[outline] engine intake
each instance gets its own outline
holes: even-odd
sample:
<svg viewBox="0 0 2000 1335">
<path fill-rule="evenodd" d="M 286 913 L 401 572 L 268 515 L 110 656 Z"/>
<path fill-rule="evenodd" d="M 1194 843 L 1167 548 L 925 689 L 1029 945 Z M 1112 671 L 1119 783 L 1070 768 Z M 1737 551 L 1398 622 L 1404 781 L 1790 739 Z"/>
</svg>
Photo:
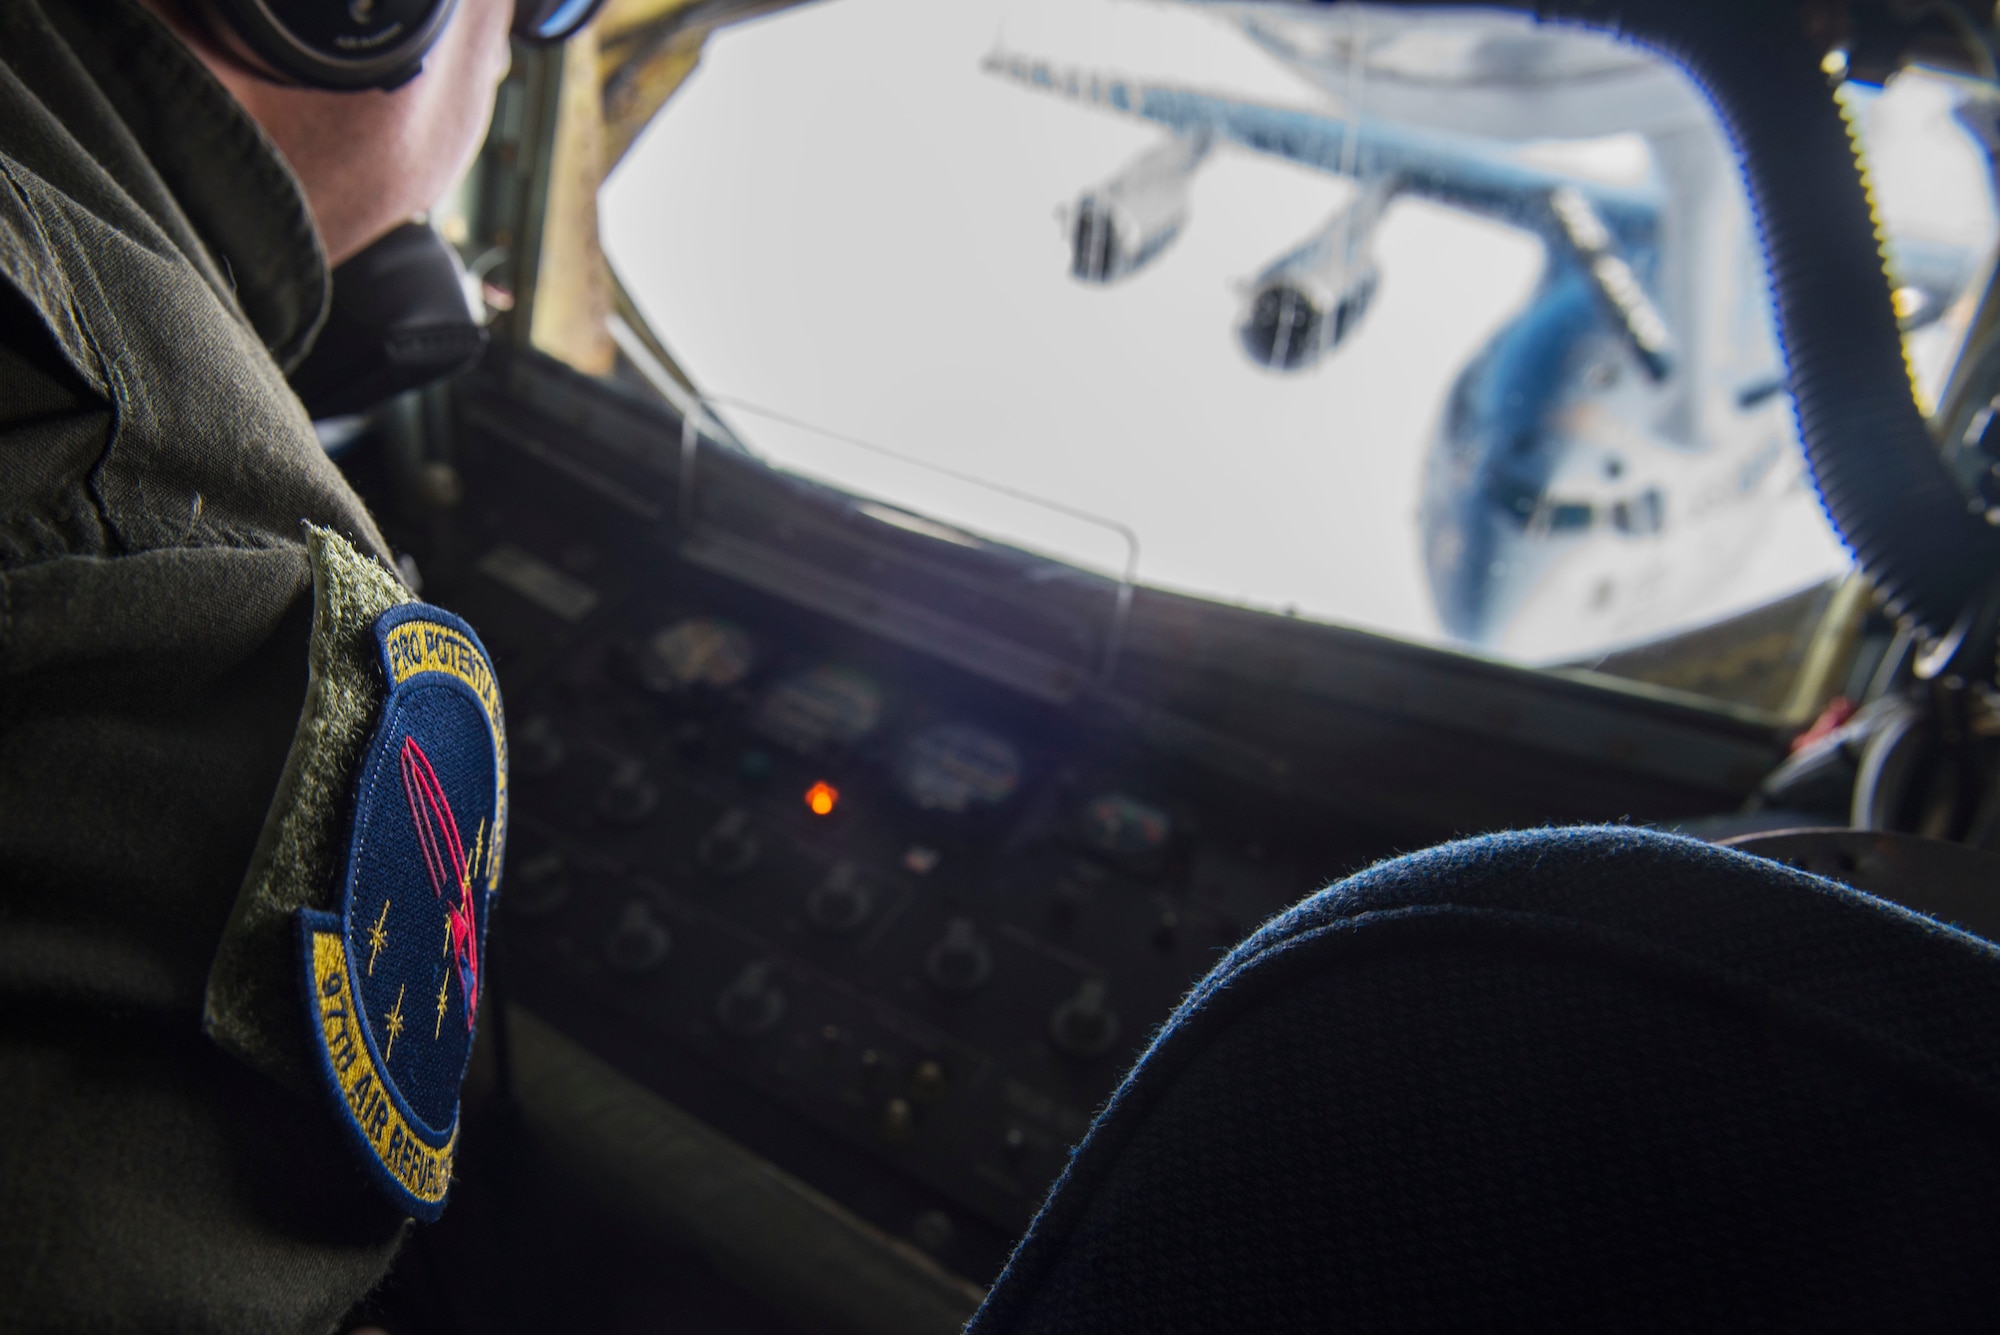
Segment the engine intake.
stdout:
<svg viewBox="0 0 2000 1335">
<path fill-rule="evenodd" d="M 1239 330 L 1247 354 L 1260 365 L 1278 371 L 1297 371 L 1311 367 L 1353 333 L 1370 307 L 1379 283 L 1379 272 L 1372 255 L 1373 235 L 1383 213 L 1399 187 L 1392 179 L 1364 183 L 1360 195 L 1336 212 L 1314 236 L 1267 267 L 1251 284 L 1247 309 Z"/>
<path fill-rule="evenodd" d="M 1068 225 L 1072 254 L 1071 274 L 1081 282 L 1109 283 L 1143 267 L 1176 238 L 1188 212 L 1190 180 L 1209 150 L 1209 139 L 1205 136 L 1177 137 L 1146 152 L 1105 183 L 1083 193 L 1070 211 Z"/>
</svg>

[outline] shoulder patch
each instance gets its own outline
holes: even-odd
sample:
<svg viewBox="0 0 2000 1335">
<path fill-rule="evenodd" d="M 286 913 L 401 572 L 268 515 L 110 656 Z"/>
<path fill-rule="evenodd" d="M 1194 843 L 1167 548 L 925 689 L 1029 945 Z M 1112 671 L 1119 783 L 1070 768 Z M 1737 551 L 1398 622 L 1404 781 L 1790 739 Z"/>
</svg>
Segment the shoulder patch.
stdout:
<svg viewBox="0 0 2000 1335">
<path fill-rule="evenodd" d="M 458 1131 L 460 1085 L 470 1056 L 483 969 L 482 952 L 491 899 L 498 889 L 507 813 L 506 745 L 500 698 L 489 658 L 473 631 L 455 616 L 412 602 L 381 613 L 373 627 L 384 693 L 378 719 L 356 770 L 338 906 L 333 912 L 304 909 L 297 914 L 301 971 L 322 1079 L 350 1136 L 380 1185 L 402 1209 L 422 1220 L 437 1218 L 448 1190 Z"/>
</svg>

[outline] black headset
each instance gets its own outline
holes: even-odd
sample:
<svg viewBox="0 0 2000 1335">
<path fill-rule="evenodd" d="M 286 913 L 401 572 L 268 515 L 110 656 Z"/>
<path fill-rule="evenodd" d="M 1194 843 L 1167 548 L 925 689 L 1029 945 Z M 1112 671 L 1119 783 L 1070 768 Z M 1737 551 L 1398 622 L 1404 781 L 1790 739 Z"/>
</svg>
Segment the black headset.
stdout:
<svg viewBox="0 0 2000 1335">
<path fill-rule="evenodd" d="M 395 88 L 415 76 L 455 10 L 458 0 L 195 0 L 211 29 L 239 55 L 276 79 L 309 87 L 338 91 Z M 513 36 L 535 45 L 565 41 L 593 18 L 605 0 L 515 0 Z"/>
</svg>

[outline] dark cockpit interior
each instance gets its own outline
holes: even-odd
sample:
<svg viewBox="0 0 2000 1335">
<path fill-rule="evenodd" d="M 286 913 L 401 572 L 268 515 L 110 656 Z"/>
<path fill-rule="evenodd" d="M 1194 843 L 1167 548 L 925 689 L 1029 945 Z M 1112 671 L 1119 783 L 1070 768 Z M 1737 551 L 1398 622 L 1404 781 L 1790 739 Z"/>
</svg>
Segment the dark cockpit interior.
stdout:
<svg viewBox="0 0 2000 1335">
<path fill-rule="evenodd" d="M 519 48 L 478 163 L 446 203 L 336 270 L 333 320 L 292 383 L 422 595 L 476 625 L 505 691 L 511 822 L 451 1209 L 413 1234 L 361 1321 L 394 1331 L 952 1332 L 972 1316 L 1056 1184 L 1127 1205 L 1053 1212 L 984 1329 L 1128 1329 L 1022 1293 L 1084 1293 L 1103 1237 L 1175 1214 L 1173 1193 L 1126 1200 L 1117 1166 L 1071 1154 L 1146 1052 L 1165 1063 L 1188 989 L 1291 905 L 1384 859 L 1473 835 L 1579 824 L 1692 836 L 1846 884 L 1992 950 L 2000 830 L 2000 219 L 1995 16 L 1958 0 L 1480 7 L 1216 0 L 999 1 L 950 14 L 887 0 L 615 0 L 567 47 Z M 1426 1005 L 1515 1004 L 1508 973 L 1471 960 L 1391 1004 L 1353 992 L 1273 1011 L 1229 1146 L 1298 1126 L 1283 1062 L 1366 1029 L 1425 1067 Z M 1659 1062 L 1619 1077 L 1664 1122 L 1753 1107 L 1770 1123 L 1865 1094 L 1696 1097 L 1716 1072 L 1613 998 L 1598 1013 Z M 1519 1034 L 1479 1050 L 1608 1126 L 1573 1085 L 1595 1042 L 1527 999 L 1549 1066 Z M 1214 1141 L 1150 1142 L 1141 1128 L 1122 1162 L 1201 1183 Z M 1655 1250 L 1688 1243 L 1714 1216 L 1632 1188 Z M 1730 938 L 1736 861 L 1676 910 Z M 1238 1300 L 1200 1328 L 1294 1329 Z M 1403 1068 L 1345 1048 L 1323 1060 L 1363 1082 Z M 1769 926 L 1777 958 L 1848 929 Z M 1823 1171 L 1847 1183 L 1892 1162 L 1852 1148 Z M 1578 1156 L 1639 1142 L 1570 1129 Z M 1453 1078 L 1504 1102 L 1469 1058 Z M 1354 1155 L 1413 1153 L 1388 1133 Z M 1433 1091 L 1382 1123 L 1420 1123 Z M 1634 872 L 1671 904 L 1680 880 Z M 1441 1165 L 1425 1191 L 1473 1179 Z"/>
</svg>

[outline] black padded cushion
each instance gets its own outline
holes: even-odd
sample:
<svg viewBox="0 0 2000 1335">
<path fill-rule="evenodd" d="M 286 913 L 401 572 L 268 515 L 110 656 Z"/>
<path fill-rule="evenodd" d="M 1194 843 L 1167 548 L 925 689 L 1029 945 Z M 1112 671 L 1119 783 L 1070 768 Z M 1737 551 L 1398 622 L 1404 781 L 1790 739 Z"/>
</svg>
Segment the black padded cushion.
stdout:
<svg viewBox="0 0 2000 1335">
<path fill-rule="evenodd" d="M 1616 826 L 1509 834 L 1448 845 L 1379 865 L 1311 898 L 1258 931 L 1193 990 L 1101 1114 L 969 1329 L 975 1335 L 1027 1332 L 1397 1331 L 1511 1329 L 1632 1331 L 1990 1329 L 2000 1323 L 2000 960 L 1993 945 L 1822 879 L 1684 838 Z"/>
</svg>

